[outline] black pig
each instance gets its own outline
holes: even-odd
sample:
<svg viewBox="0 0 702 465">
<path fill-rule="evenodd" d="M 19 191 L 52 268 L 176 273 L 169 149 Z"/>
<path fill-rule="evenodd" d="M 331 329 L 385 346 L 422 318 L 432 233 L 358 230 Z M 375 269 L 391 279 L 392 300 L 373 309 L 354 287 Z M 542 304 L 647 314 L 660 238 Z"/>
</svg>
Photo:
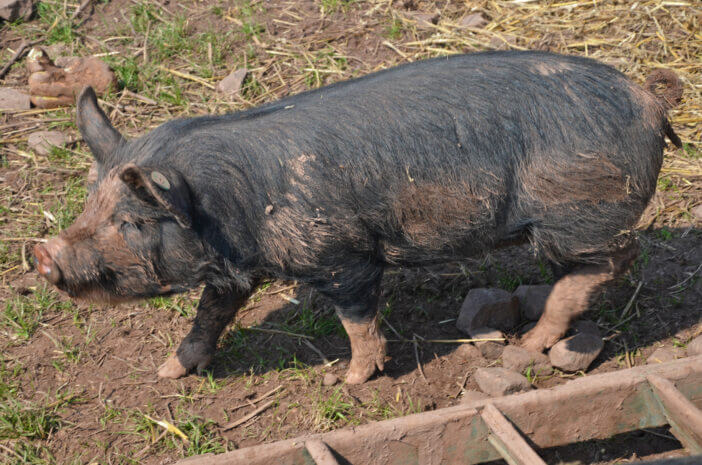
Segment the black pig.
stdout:
<svg viewBox="0 0 702 465">
<path fill-rule="evenodd" d="M 139 139 L 125 140 L 98 107 L 93 89 L 84 90 L 77 102 L 77 123 L 97 162 L 97 185 L 76 223 L 34 251 L 39 273 L 73 297 L 118 301 L 175 293 L 206 283 L 192 329 L 173 356 L 159 370 L 159 376 L 176 378 L 209 365 L 219 336 L 261 279 L 273 277 L 304 281 L 332 299 L 351 341 L 352 357 L 346 382 L 362 383 L 384 366 L 385 342 L 377 324 L 376 307 L 383 270 L 389 266 L 409 266 L 461 259 L 499 246 L 529 241 L 537 253 L 557 269 L 558 279 L 539 324 L 526 335 L 522 345 L 538 351 L 551 346 L 565 333 L 572 318 L 585 310 L 594 291 L 627 268 L 637 255 L 636 241 L 629 233 L 655 191 L 666 135 L 679 146 L 665 114 L 682 96 L 678 79 L 670 72 L 657 72 L 643 89 L 612 68 L 592 60 L 539 52 L 488 52 L 416 62 L 304 93 L 236 114 L 172 120 Z M 657 83 L 669 86 L 661 96 L 653 93 Z"/>
</svg>

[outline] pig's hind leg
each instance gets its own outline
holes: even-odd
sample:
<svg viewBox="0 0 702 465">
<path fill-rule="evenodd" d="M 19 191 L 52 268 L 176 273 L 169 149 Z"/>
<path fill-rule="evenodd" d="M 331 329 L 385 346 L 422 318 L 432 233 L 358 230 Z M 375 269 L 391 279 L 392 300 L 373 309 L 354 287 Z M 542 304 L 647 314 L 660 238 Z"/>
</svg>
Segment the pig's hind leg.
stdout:
<svg viewBox="0 0 702 465">
<path fill-rule="evenodd" d="M 250 294 L 249 292 L 233 291 L 220 291 L 208 284 L 204 289 L 198 305 L 197 314 L 190 332 L 181 343 L 176 352 L 171 356 L 159 367 L 158 376 L 166 378 L 178 378 L 184 376 L 190 371 L 194 369 L 199 373 L 208 366 L 216 350 L 216 345 L 220 335 L 229 322 L 233 319 L 237 311 L 246 301 Z"/>
<path fill-rule="evenodd" d="M 339 294 L 326 293 L 336 301 L 335 309 L 350 339 L 352 357 L 346 376 L 346 382 L 350 384 L 360 384 L 366 381 L 378 370 L 383 371 L 386 349 L 386 341 L 379 327 L 377 308 L 382 271 L 373 280 L 369 280 L 365 286 L 361 286 L 350 295 L 354 297 L 339 298 Z"/>
<path fill-rule="evenodd" d="M 568 329 L 571 321 L 586 310 L 591 299 L 601 287 L 626 271 L 636 258 L 639 252 L 638 243 L 632 240 L 625 246 L 611 254 L 608 263 L 600 265 L 590 265 L 584 264 L 568 267 L 569 271 L 557 281 L 546 302 L 544 312 L 535 327 L 525 334 L 521 344 L 524 348 L 539 352 L 554 345 L 557 341 L 563 337 Z"/>
</svg>

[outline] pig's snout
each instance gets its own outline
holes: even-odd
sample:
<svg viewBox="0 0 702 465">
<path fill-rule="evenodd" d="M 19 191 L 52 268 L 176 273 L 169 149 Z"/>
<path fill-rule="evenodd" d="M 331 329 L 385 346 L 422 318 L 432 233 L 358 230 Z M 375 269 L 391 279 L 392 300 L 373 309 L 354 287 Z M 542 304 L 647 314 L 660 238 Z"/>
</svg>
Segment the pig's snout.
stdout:
<svg viewBox="0 0 702 465">
<path fill-rule="evenodd" d="M 40 275 L 47 279 L 51 284 L 57 285 L 61 280 L 61 271 L 56 261 L 56 257 L 61 249 L 66 245 L 62 239 L 53 239 L 46 243 L 36 245 L 34 249 L 34 258 L 36 268 Z"/>
</svg>

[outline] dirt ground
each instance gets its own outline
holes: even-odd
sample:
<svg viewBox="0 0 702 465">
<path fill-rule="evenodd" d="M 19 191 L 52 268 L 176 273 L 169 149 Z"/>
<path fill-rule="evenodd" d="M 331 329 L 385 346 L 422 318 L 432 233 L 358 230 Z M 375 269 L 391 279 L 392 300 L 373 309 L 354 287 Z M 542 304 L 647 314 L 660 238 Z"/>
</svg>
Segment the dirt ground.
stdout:
<svg viewBox="0 0 702 465">
<path fill-rule="evenodd" d="M 327 299 L 293 282 L 269 282 L 260 287 L 224 335 L 210 372 L 177 380 L 157 379 L 156 369 L 190 329 L 198 293 L 124 306 L 76 305 L 41 282 L 31 264 L 32 245 L 68 226 L 80 211 L 86 192 L 84 180 L 91 158 L 73 123 L 74 108 L 0 112 L 0 360 L 0 462 L 44 464 L 125 463 L 163 464 L 200 453 L 217 452 L 455 405 L 464 389 L 478 389 L 471 375 L 478 367 L 501 365 L 501 360 L 467 356 L 460 343 L 429 343 L 421 340 L 465 338 L 454 326 L 462 300 L 472 287 L 494 286 L 512 290 L 519 284 L 551 282 L 552 277 L 526 247 L 502 249 L 463 263 L 387 271 L 382 288 L 383 330 L 390 341 L 385 372 L 363 385 L 321 385 L 325 373 L 343 377 L 350 355 L 348 340 Z M 692 2 L 375 1 L 119 0 L 95 2 L 71 18 L 79 3 L 41 1 L 35 20 L 0 26 L 0 63 L 8 60 L 22 40 L 39 40 L 51 55 L 99 55 L 115 69 L 121 87 L 103 100 L 118 130 L 135 137 L 171 118 L 238 110 L 318 86 L 421 58 L 492 49 L 541 49 L 595 57 L 618 68 L 639 83 L 656 67 L 673 68 L 684 84 L 683 102 L 670 114 L 673 126 L 685 144 L 683 149 L 668 148 L 657 192 L 638 227 L 643 251 L 634 268 L 594 303 L 585 317 L 597 321 L 607 344 L 587 374 L 612 371 L 642 364 L 657 347 L 667 347 L 684 357 L 686 342 L 702 332 L 702 222 L 691 211 L 702 203 L 702 155 L 700 141 L 702 114 L 701 15 Z M 548 463 L 620 463 L 685 453 L 665 427 L 541 452 Z M 68 147 L 41 156 L 27 147 L 28 135 L 40 129 L 59 129 L 71 138 Z M 250 71 L 240 94 L 228 97 L 212 87 L 230 71 L 245 67 Z M 27 89 L 27 72 L 21 59 L 4 79 L 3 86 Z M 560 373 L 531 380 L 536 388 L 550 387 L 586 373 Z M 224 428 L 267 403 L 269 408 L 230 429 Z M 421 375 L 411 340 L 417 336 Z M 480 15 L 485 21 L 464 25 L 471 15 Z M 162 428 L 174 424 L 182 435 Z"/>
</svg>

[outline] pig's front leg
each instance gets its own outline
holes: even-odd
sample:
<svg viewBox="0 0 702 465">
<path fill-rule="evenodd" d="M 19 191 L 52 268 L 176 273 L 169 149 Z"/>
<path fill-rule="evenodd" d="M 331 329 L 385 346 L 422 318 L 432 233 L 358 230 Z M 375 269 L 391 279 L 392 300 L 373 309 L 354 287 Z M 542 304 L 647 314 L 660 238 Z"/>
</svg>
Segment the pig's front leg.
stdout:
<svg viewBox="0 0 702 465">
<path fill-rule="evenodd" d="M 361 303 L 354 305 L 336 305 L 335 309 L 350 339 L 352 358 L 346 376 L 346 382 L 350 384 L 362 384 L 371 377 L 377 369 L 383 371 L 386 349 L 386 341 L 381 332 L 377 313 L 378 293 L 379 281 L 371 293 L 363 298 Z"/>
<path fill-rule="evenodd" d="M 204 290 L 198 305 L 197 314 L 190 332 L 181 343 L 175 354 L 168 358 L 164 364 L 159 367 L 158 373 L 159 377 L 170 378 L 178 378 L 184 376 L 190 371 L 194 369 L 199 373 L 208 366 L 214 355 L 218 339 L 225 327 L 234 317 L 237 311 L 245 302 L 249 296 L 250 292 L 232 291 L 220 291 L 208 284 Z"/>
</svg>

